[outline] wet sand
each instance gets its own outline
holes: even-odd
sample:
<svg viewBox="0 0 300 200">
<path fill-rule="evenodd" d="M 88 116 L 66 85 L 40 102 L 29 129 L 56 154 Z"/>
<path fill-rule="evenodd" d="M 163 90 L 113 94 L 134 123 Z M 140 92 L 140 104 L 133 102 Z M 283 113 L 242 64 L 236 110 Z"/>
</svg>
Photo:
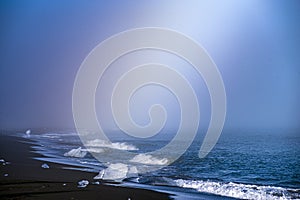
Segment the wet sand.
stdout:
<svg viewBox="0 0 300 200">
<path fill-rule="evenodd" d="M 50 163 L 46 163 L 50 166 L 47 170 L 41 167 L 45 162 L 33 159 L 35 157 L 42 157 L 36 154 L 31 147 L 31 141 L 28 139 L 11 136 L 7 136 L 7 134 L 0 134 L 0 159 L 4 159 L 6 161 L 0 163 L 0 199 L 67 199 L 117 199 L 128 200 L 141 199 L 145 200 L 150 199 L 172 199 L 170 194 L 143 189 L 129 188 L 121 186 L 117 184 L 113 186 L 102 183 L 93 185 L 95 173 L 84 172 L 75 170 L 70 170 L 62 169 L 65 165 Z M 90 184 L 84 188 L 78 188 L 78 181 L 82 180 L 88 180 Z"/>
</svg>

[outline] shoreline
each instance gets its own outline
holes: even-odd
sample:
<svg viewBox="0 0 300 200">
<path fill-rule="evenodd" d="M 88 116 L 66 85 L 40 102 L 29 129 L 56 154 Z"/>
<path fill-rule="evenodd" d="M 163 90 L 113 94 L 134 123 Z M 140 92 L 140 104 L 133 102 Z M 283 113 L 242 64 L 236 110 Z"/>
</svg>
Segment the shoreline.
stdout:
<svg viewBox="0 0 300 200">
<path fill-rule="evenodd" d="M 172 194 L 145 189 L 125 187 L 117 184 L 111 185 L 112 184 L 107 185 L 100 182 L 99 184 L 95 184 L 93 178 L 95 174 L 90 172 L 86 172 L 75 170 L 62 169 L 69 166 L 65 165 L 45 162 L 34 159 L 36 157 L 42 157 L 31 148 L 32 141 L 29 139 L 6 135 L 1 133 L 0 148 L 0 158 L 5 160 L 0 167 L 0 199 L 7 199 L 75 199 L 140 199 L 172 199 L 170 195 Z M 82 188 L 78 187 L 78 182 L 82 180 L 88 180 L 90 184 Z M 48 168 L 44 168 L 40 167 L 45 163 L 50 167 Z"/>
</svg>

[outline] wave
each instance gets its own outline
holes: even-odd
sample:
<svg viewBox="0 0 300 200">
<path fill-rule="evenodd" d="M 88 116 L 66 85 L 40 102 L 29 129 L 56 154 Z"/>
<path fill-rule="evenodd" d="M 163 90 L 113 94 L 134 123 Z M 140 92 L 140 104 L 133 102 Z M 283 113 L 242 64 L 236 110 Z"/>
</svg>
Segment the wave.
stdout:
<svg viewBox="0 0 300 200">
<path fill-rule="evenodd" d="M 114 149 L 123 150 L 138 150 L 138 148 L 133 145 L 128 144 L 124 142 L 115 142 L 113 143 L 105 141 L 106 140 L 94 139 L 96 140 L 92 140 L 87 142 L 87 146 L 94 147 L 105 147 Z"/>
<path fill-rule="evenodd" d="M 145 164 L 154 165 L 166 165 L 168 163 L 168 159 L 165 158 L 161 159 L 154 157 L 150 155 L 144 154 L 139 154 L 137 155 L 130 160 L 130 162 Z"/>
<path fill-rule="evenodd" d="M 102 166 L 100 162 L 95 162 L 83 161 L 79 160 L 79 163 L 84 165 L 88 165 L 97 166 L 97 167 Z"/>
<path fill-rule="evenodd" d="M 51 135 L 45 134 L 40 137 L 46 138 L 55 139 L 59 139 L 60 137 L 56 135 Z"/>
<path fill-rule="evenodd" d="M 88 151 L 94 153 L 102 153 L 105 151 L 101 148 L 87 148 Z"/>
<path fill-rule="evenodd" d="M 300 199 L 300 189 L 291 189 L 279 187 L 270 186 L 248 185 L 250 184 L 234 183 L 232 182 L 228 183 L 214 182 L 210 181 L 192 180 L 187 180 L 179 179 L 175 181 L 176 185 L 180 187 L 196 189 L 197 191 L 202 192 L 214 194 L 224 196 L 237 198 L 242 199 L 248 199 L 252 200 L 265 199 L 285 200 L 286 199 Z"/>
<path fill-rule="evenodd" d="M 64 156 L 69 157 L 71 157 L 82 158 L 86 156 L 87 152 L 96 153 L 103 153 L 104 151 L 103 149 L 99 148 L 91 148 L 83 149 L 80 147 L 76 149 L 73 149 L 65 153 Z"/>
</svg>

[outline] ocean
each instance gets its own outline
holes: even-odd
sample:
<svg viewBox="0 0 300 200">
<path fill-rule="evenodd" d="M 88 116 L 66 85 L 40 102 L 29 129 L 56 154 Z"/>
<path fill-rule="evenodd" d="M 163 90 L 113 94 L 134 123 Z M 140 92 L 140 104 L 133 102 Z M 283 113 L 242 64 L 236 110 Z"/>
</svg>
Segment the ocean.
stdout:
<svg viewBox="0 0 300 200">
<path fill-rule="evenodd" d="M 135 186 L 143 188 L 153 188 L 173 191 L 175 190 L 188 193 L 203 193 L 215 195 L 222 197 L 230 197 L 240 199 L 300 199 L 300 135 L 292 132 L 278 132 L 274 133 L 266 131 L 257 132 L 253 131 L 228 131 L 223 133 L 215 147 L 205 158 L 201 159 L 197 156 L 202 141 L 195 140 L 187 151 L 175 162 L 165 167 L 151 172 L 141 173 L 136 166 L 157 166 L 166 164 L 168 158 L 144 156 L 143 152 L 152 151 L 165 145 L 167 141 L 161 140 L 119 140 L 115 138 L 112 143 L 96 140 L 91 141 L 88 150 L 82 143 L 78 135 L 73 131 L 33 131 L 25 133 L 16 134 L 23 137 L 30 137 L 34 150 L 44 156 L 34 158 L 49 163 L 54 162 L 68 165 L 67 169 L 94 172 L 98 179 L 112 180 L 128 186 Z M 105 156 L 114 157 L 108 153 L 110 149 L 116 149 L 120 151 L 129 151 L 141 153 L 130 160 L 131 165 L 125 164 L 120 159 L 113 162 L 100 162 L 92 156 L 91 152 L 102 156 L 105 160 Z"/>
</svg>

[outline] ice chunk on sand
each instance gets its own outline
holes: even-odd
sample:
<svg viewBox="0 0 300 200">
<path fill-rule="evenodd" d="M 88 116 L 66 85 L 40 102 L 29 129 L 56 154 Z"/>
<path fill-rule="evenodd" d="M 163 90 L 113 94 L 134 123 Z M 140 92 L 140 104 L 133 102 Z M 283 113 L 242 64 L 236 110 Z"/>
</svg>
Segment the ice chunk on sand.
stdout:
<svg viewBox="0 0 300 200">
<path fill-rule="evenodd" d="M 25 136 L 27 138 L 29 138 L 31 133 L 31 130 L 29 128 L 27 131 L 26 129 Z"/>
<path fill-rule="evenodd" d="M 94 179 L 98 179 L 114 181 L 119 182 L 129 177 L 136 177 L 138 174 L 138 170 L 136 166 L 132 166 L 121 163 L 116 163 L 114 164 L 110 164 L 107 168 L 100 171 L 98 175 L 94 177 Z"/>
<path fill-rule="evenodd" d="M 108 168 L 101 170 L 98 175 L 93 178 L 95 179 L 112 180 L 117 181 L 121 181 L 127 177 L 127 173 L 129 168 L 128 167 L 126 164 L 118 163 L 114 164 L 110 164 L 108 167 Z"/>
<path fill-rule="evenodd" d="M 72 157 L 81 158 L 85 157 L 87 153 L 87 150 L 86 149 L 82 149 L 80 146 L 79 148 L 70 150 L 70 151 L 65 153 L 64 156 Z"/>
<path fill-rule="evenodd" d="M 40 166 L 45 169 L 49 169 L 50 168 L 48 164 L 45 163 Z"/>
<path fill-rule="evenodd" d="M 81 188 L 85 188 L 89 183 L 90 182 L 86 180 L 82 180 L 78 182 L 78 187 Z"/>
<path fill-rule="evenodd" d="M 128 169 L 127 177 L 134 177 L 138 175 L 138 169 L 134 166 L 129 166 L 129 171 Z"/>
<path fill-rule="evenodd" d="M 7 165 L 11 163 L 4 160 L 5 159 L 0 159 L 0 164 L 5 165 Z"/>
</svg>

